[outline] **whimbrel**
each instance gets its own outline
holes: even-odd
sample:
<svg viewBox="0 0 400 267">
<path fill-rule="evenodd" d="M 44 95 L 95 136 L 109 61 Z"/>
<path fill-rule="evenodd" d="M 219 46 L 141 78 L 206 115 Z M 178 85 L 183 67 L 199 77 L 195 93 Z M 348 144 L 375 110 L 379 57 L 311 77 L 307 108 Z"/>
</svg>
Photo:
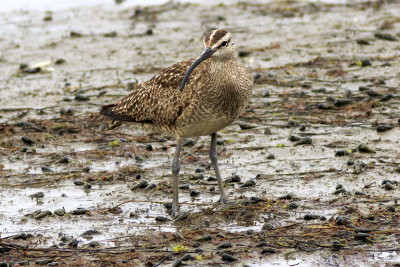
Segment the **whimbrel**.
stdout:
<svg viewBox="0 0 400 267">
<path fill-rule="evenodd" d="M 221 29 L 211 31 L 205 35 L 203 41 L 205 49 L 198 58 L 186 60 L 172 65 L 145 82 L 138 84 L 131 93 L 114 104 L 102 106 L 100 113 L 117 121 L 133 122 L 150 125 L 153 131 L 170 134 L 176 139 L 176 148 L 172 165 L 173 187 L 173 195 L 172 216 L 179 212 L 178 193 L 178 177 L 180 169 L 179 158 L 183 138 L 199 136 L 211 135 L 211 143 L 209 155 L 218 181 L 221 202 L 226 202 L 227 200 L 217 162 L 216 144 L 218 131 L 229 125 L 242 114 L 249 102 L 252 94 L 253 78 L 243 65 L 237 61 L 235 47 L 230 33 Z"/>
</svg>

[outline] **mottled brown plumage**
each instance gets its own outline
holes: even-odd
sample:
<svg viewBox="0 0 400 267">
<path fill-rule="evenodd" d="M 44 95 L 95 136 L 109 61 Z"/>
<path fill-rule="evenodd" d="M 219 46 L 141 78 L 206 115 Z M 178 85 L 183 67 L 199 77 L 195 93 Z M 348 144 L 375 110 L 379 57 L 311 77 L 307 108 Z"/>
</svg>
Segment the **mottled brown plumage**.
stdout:
<svg viewBox="0 0 400 267">
<path fill-rule="evenodd" d="M 177 152 L 174 159 L 173 173 L 174 179 L 174 213 L 178 210 L 177 193 L 175 197 L 175 187 L 177 187 L 177 175 L 179 171 L 179 155 L 181 139 L 187 137 L 209 135 L 213 136 L 210 153 L 220 186 L 221 200 L 225 200 L 225 195 L 216 161 L 215 148 L 216 132 L 230 124 L 239 117 L 249 103 L 252 93 L 253 79 L 244 66 L 237 61 L 235 49 L 230 33 L 224 30 L 215 30 L 210 32 L 204 37 L 203 41 L 206 48 L 203 54 L 198 59 L 191 59 L 174 64 L 159 73 L 149 80 L 137 85 L 128 96 L 123 98 L 115 104 L 103 106 L 100 113 L 120 121 L 135 122 L 149 125 L 156 131 L 170 134 L 178 140 Z"/>
</svg>

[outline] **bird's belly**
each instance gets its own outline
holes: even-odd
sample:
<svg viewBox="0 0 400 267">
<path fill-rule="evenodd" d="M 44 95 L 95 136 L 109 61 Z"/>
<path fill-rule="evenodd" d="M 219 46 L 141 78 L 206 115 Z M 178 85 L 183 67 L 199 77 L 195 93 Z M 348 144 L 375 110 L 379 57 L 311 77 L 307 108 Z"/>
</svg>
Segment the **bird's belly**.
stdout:
<svg viewBox="0 0 400 267">
<path fill-rule="evenodd" d="M 234 121 L 230 118 L 227 118 L 227 117 L 223 115 L 219 116 L 215 115 L 210 117 L 202 119 L 202 120 L 193 124 L 186 125 L 178 130 L 181 132 L 181 137 L 186 138 L 186 137 L 190 137 L 210 135 L 224 128 L 232 123 Z"/>
</svg>

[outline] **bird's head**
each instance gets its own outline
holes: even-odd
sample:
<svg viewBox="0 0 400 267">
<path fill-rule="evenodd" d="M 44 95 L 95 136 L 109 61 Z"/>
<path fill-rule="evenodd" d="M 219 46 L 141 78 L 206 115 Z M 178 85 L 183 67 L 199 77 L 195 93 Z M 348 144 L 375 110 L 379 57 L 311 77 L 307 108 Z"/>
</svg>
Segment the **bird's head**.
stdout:
<svg viewBox="0 0 400 267">
<path fill-rule="evenodd" d="M 207 59 L 211 57 L 222 60 L 232 58 L 230 57 L 235 57 L 235 47 L 232 41 L 232 37 L 230 33 L 225 30 L 219 29 L 208 32 L 204 37 L 203 41 L 205 48 L 203 52 L 192 64 L 187 71 L 181 84 L 180 91 L 182 91 L 184 87 L 191 72 L 202 62 Z"/>
</svg>

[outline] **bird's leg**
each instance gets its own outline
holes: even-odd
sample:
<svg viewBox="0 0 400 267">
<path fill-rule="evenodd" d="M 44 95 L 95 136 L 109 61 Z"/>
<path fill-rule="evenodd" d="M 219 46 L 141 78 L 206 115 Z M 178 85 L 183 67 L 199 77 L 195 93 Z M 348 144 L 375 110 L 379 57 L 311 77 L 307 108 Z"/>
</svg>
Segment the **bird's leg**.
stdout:
<svg viewBox="0 0 400 267">
<path fill-rule="evenodd" d="M 172 213 L 172 217 L 175 217 L 179 211 L 178 192 L 178 187 L 179 179 L 178 177 L 180 169 L 179 159 L 181 147 L 182 140 L 180 137 L 177 141 L 176 150 L 175 148 L 175 153 L 172 165 L 173 186 L 173 198 Z"/>
<path fill-rule="evenodd" d="M 226 203 L 228 199 L 227 199 L 223 185 L 222 179 L 218 168 L 218 161 L 216 147 L 217 149 L 217 142 L 216 144 L 217 138 L 217 134 L 215 133 L 214 132 L 211 136 L 210 156 L 211 161 L 214 169 L 215 171 L 216 177 L 218 181 L 219 189 L 220 193 L 220 197 L 219 201 L 223 203 Z"/>
</svg>

